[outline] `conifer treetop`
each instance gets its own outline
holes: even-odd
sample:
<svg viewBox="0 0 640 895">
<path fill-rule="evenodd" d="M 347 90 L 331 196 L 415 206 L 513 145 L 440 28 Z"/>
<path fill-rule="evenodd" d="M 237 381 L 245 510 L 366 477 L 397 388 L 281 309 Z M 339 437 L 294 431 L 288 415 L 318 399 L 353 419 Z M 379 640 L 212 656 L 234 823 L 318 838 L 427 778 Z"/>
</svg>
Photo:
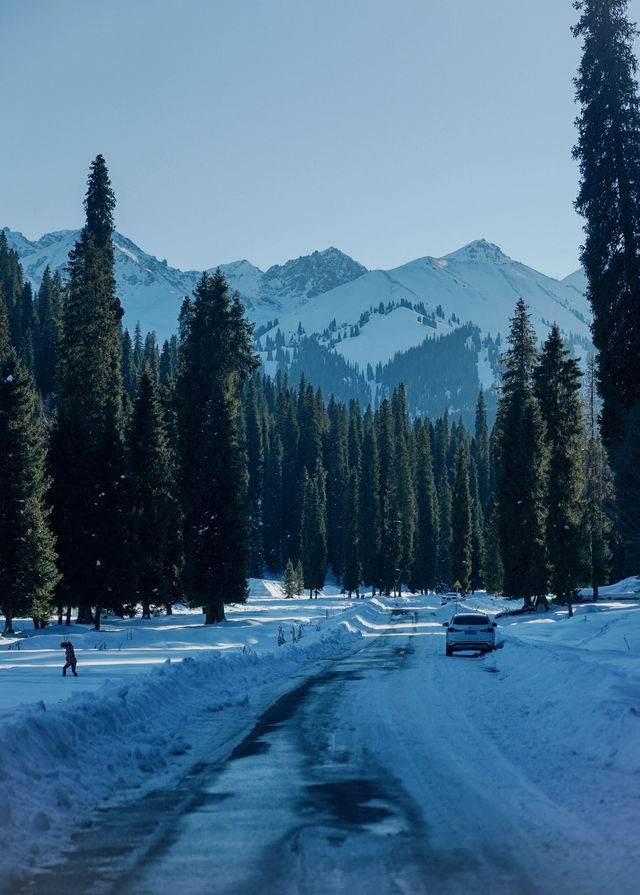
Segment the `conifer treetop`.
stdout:
<svg viewBox="0 0 640 895">
<path fill-rule="evenodd" d="M 114 227 L 113 214 L 116 203 L 104 158 L 99 154 L 91 164 L 87 190 L 84 202 L 84 206 L 86 214 L 86 227 L 93 237 L 96 247 L 103 248 L 108 244 L 111 239 Z"/>
</svg>

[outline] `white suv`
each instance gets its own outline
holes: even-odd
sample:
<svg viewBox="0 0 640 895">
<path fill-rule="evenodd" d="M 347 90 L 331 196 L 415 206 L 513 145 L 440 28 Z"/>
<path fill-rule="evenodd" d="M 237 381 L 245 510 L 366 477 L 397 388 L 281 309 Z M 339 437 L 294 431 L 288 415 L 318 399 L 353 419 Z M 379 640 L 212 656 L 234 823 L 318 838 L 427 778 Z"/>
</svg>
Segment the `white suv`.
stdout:
<svg viewBox="0 0 640 895">
<path fill-rule="evenodd" d="M 489 652 L 495 649 L 497 623 L 491 621 L 488 615 L 478 612 L 465 611 L 455 614 L 450 622 L 443 624 L 447 628 L 446 637 L 446 655 L 451 656 L 457 651 Z"/>
</svg>

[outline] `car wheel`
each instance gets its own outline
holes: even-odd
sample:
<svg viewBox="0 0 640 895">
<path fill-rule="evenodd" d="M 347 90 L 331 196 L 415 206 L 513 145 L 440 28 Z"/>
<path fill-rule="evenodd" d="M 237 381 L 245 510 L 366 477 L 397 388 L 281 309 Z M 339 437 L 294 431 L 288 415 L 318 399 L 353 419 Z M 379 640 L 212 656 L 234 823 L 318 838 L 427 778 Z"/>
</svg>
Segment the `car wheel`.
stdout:
<svg viewBox="0 0 640 895">
<path fill-rule="evenodd" d="M 446 656 L 450 656 L 449 657 L 453 655 L 453 650 L 448 646 L 446 646 Z"/>
</svg>

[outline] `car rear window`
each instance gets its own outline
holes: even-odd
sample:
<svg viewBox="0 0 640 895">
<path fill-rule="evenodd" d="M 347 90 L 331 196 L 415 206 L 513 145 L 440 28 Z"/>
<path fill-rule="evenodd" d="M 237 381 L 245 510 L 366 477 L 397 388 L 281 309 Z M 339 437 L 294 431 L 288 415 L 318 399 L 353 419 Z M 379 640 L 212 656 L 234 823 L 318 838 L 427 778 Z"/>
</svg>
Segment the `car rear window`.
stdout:
<svg viewBox="0 0 640 895">
<path fill-rule="evenodd" d="M 486 626 L 490 624 L 490 620 L 487 616 L 471 615 L 456 615 L 453 620 L 453 624 L 458 625 L 481 625 Z"/>
</svg>

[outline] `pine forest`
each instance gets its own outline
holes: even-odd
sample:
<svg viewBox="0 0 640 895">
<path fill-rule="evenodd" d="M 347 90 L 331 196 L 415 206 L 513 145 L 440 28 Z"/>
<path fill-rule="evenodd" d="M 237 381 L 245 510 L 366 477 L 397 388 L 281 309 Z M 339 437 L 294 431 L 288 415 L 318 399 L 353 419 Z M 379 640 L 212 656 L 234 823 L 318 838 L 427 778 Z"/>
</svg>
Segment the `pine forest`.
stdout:
<svg viewBox="0 0 640 895">
<path fill-rule="evenodd" d="M 101 613 L 168 612 L 177 600 L 203 606 L 209 623 L 224 619 L 224 604 L 246 600 L 246 577 L 285 573 L 288 592 L 317 596 L 329 574 L 355 599 L 365 594 L 487 589 L 532 605 L 553 598 L 571 607 L 581 586 L 605 584 L 610 573 L 622 574 L 627 557 L 616 521 L 612 474 L 597 430 L 594 363 L 584 372 L 564 345 L 557 326 L 539 349 L 522 299 L 516 306 L 503 362 L 496 426 L 488 430 L 485 395 L 479 391 L 473 430 L 444 409 L 439 419 L 410 418 L 403 381 L 374 407 L 324 394 L 302 372 L 295 383 L 280 371 L 274 380 L 261 373 L 243 304 L 220 273 L 204 274 L 193 295 L 184 298 L 177 335 L 159 347 L 153 333 L 125 330 L 114 278 L 112 237 L 115 200 L 104 158 L 98 156 L 91 166 L 85 202 L 86 222 L 62 277 L 47 270 L 36 295 L 24 281 L 18 257 L 0 235 L 2 450 L 2 610 L 7 631 L 16 615 L 29 615 L 39 627 L 54 613 L 68 621 L 77 606 L 79 620 L 100 625 Z"/>
</svg>

